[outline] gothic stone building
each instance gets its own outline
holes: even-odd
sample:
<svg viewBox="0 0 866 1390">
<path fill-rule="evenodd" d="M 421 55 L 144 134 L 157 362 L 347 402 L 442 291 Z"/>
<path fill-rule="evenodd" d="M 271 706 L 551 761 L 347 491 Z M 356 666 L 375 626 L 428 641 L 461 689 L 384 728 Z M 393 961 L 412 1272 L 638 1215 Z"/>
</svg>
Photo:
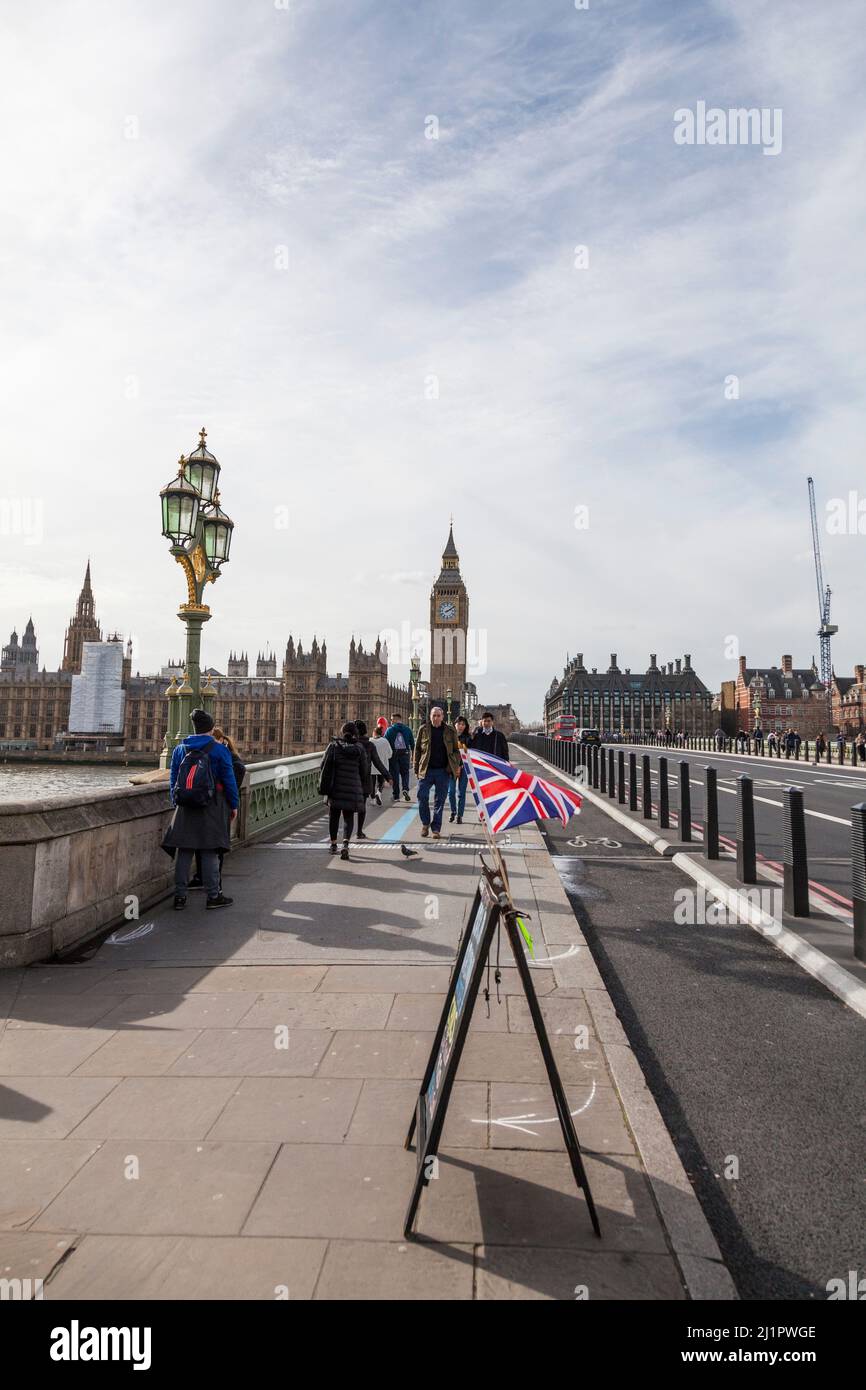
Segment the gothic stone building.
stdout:
<svg viewBox="0 0 866 1390">
<path fill-rule="evenodd" d="M 380 714 L 398 713 L 408 721 L 412 707 L 408 690 L 388 681 L 387 653 L 379 642 L 368 652 L 352 639 L 347 674 L 328 675 L 326 646 L 314 640 L 308 653 L 290 637 L 281 674 L 275 656 L 259 653 L 255 675 L 250 677 L 248 657 L 232 653 L 226 676 L 209 669 L 216 721 L 237 740 L 242 757 L 251 760 L 276 758 L 320 749 L 347 718 L 363 718 L 371 725 Z M 60 671 L 39 670 L 35 631 L 31 619 L 20 644 L 16 632 L 3 650 L 0 674 L 0 743 L 50 751 L 61 746 L 68 730 L 72 677 L 80 671 L 84 641 L 102 641 L 102 632 L 97 620 L 88 562 L 83 588 L 65 636 L 63 661 Z M 124 718 L 123 745 L 127 753 L 159 758 L 167 722 L 166 676 L 132 674 L 129 644 L 123 664 Z"/>
<path fill-rule="evenodd" d="M 629 667 L 622 672 L 617 664 L 616 652 L 611 654 L 609 668 L 603 673 L 585 668 L 581 652 L 564 667 L 562 676 L 553 680 L 545 698 L 545 729 L 550 733 L 561 716 L 573 717 L 577 727 L 595 728 L 604 733 L 620 732 L 640 734 L 667 728 L 688 733 L 707 734 L 712 731 L 712 695 L 693 670 L 689 654 L 665 666 L 658 666 L 655 654 L 651 654 L 649 667 L 645 673 L 633 674 Z"/>
</svg>

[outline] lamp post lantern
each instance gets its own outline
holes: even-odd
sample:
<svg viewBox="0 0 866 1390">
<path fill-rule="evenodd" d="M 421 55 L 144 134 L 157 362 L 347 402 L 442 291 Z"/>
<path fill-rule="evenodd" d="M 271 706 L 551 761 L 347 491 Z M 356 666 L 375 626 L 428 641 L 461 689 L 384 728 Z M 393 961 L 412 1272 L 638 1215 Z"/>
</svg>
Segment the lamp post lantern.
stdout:
<svg viewBox="0 0 866 1390">
<path fill-rule="evenodd" d="M 186 654 L 183 681 L 178 687 L 173 680 L 166 694 L 169 699 L 168 724 L 160 765 L 167 766 L 174 748 L 189 731 L 189 714 L 200 704 L 209 709 L 217 695 L 209 679 L 202 691 L 200 661 L 202 627 L 212 614 L 203 600 L 205 586 L 216 581 L 223 565 L 229 561 L 234 523 L 221 508 L 218 483 L 221 465 L 206 446 L 206 430 L 201 428 L 198 447 L 187 458 L 181 455 L 176 476 L 161 491 L 162 533 L 171 543 L 171 553 L 184 570 L 187 583 L 187 602 L 179 606 L 178 617 L 184 623 L 186 634 Z"/>
</svg>

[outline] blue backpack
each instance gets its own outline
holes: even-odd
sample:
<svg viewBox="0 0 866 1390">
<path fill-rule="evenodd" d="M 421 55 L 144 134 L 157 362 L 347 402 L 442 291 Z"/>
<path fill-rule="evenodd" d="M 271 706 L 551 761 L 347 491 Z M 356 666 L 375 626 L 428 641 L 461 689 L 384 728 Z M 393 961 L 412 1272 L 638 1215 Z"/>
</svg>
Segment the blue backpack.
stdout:
<svg viewBox="0 0 866 1390">
<path fill-rule="evenodd" d="M 202 808 L 208 805 L 215 797 L 216 787 L 208 746 L 192 750 L 184 745 L 184 756 L 179 767 L 175 785 L 174 800 L 177 805 L 194 808 Z"/>
</svg>

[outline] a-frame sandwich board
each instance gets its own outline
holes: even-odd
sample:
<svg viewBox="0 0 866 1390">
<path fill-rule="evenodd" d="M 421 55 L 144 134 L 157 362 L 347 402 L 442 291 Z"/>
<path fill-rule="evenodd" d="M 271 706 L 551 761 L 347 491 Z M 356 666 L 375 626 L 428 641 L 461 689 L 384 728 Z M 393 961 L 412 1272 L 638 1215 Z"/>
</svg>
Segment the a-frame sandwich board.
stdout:
<svg viewBox="0 0 866 1390">
<path fill-rule="evenodd" d="M 600 1236 L 600 1228 L 567 1098 L 559 1076 L 525 954 L 517 920 L 519 915 L 511 902 L 506 880 L 482 862 L 482 874 L 466 929 L 459 944 L 443 1008 L 404 1147 L 410 1148 L 417 1130 L 417 1164 L 411 1197 L 404 1224 L 404 1234 L 410 1239 L 421 1194 L 433 1174 L 447 1108 L 495 931 L 503 920 L 540 1046 L 558 1117 L 577 1186 L 583 1191 L 595 1235 Z"/>
</svg>

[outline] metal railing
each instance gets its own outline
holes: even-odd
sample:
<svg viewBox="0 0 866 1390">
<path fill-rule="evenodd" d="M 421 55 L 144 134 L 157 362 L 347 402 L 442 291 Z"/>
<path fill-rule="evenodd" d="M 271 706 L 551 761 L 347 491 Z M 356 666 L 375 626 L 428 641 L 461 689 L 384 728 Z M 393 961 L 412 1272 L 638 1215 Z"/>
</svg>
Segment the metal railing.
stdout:
<svg viewBox="0 0 866 1390">
<path fill-rule="evenodd" d="M 236 826 L 237 839 L 241 842 L 254 838 L 262 833 L 322 804 L 323 799 L 318 792 L 319 770 L 324 750 L 313 753 L 249 764 L 247 774 L 241 787 L 241 801 Z"/>
<path fill-rule="evenodd" d="M 614 746 L 601 747 L 555 739 L 547 735 L 520 733 L 511 736 L 511 742 L 593 789 L 604 791 L 611 800 L 617 796 Z M 803 788 L 786 788 L 783 801 L 782 891 L 784 911 L 797 918 L 810 915 L 809 877 Z M 703 839 L 703 857 L 708 860 L 719 860 L 719 833 L 717 769 L 709 765 L 704 768 L 704 825 L 692 824 L 689 770 L 694 770 L 687 760 L 681 760 L 679 771 L 679 806 L 676 829 L 682 843 L 689 844 L 696 829 Z M 735 840 L 727 842 L 726 849 L 736 857 L 737 879 L 746 885 L 758 883 L 753 777 L 743 774 L 737 776 Z M 866 801 L 851 808 L 852 903 L 854 924 L 853 953 L 858 960 L 866 961 Z M 653 803 L 650 779 L 650 754 L 642 755 L 642 814 L 645 821 L 656 817 L 660 831 L 670 828 L 668 759 L 663 752 L 658 758 L 659 784 L 657 803 Z M 694 737 L 689 745 L 668 743 L 661 737 L 651 742 L 667 752 L 688 746 L 700 751 L 718 751 L 714 739 Z M 630 764 L 629 808 L 637 809 L 636 764 Z M 619 751 L 619 802 L 624 801 L 624 754 Z"/>
</svg>

